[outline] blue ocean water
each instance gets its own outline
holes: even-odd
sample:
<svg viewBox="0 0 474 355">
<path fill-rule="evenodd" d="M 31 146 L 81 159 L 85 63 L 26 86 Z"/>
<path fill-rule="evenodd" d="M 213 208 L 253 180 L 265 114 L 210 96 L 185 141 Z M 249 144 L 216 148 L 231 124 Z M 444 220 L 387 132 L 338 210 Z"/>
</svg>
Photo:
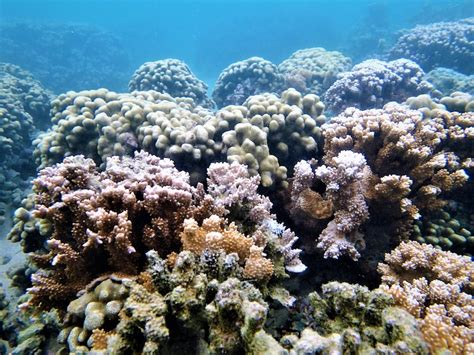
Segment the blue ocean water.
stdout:
<svg viewBox="0 0 474 355">
<path fill-rule="evenodd" d="M 212 87 L 220 72 L 231 63 L 257 55 L 278 64 L 299 48 L 322 47 L 328 50 L 338 50 L 351 57 L 355 63 L 367 58 L 381 55 L 397 37 L 397 31 L 420 24 L 464 18 L 474 15 L 474 6 L 471 0 L 400 1 L 390 0 L 375 1 L 367 0 L 297 0 L 293 1 L 277 0 L 207 0 L 203 1 L 185 0 L 134 1 L 128 0 L 89 0 L 53 1 L 1 0 L 0 5 L 0 23 L 21 22 L 44 24 L 64 23 L 94 25 L 109 31 L 118 37 L 130 59 L 130 66 L 124 70 L 131 74 L 143 62 L 167 58 L 177 58 L 186 62 L 197 76 L 208 83 Z M 0 61 L 5 59 L 0 50 Z"/>
</svg>

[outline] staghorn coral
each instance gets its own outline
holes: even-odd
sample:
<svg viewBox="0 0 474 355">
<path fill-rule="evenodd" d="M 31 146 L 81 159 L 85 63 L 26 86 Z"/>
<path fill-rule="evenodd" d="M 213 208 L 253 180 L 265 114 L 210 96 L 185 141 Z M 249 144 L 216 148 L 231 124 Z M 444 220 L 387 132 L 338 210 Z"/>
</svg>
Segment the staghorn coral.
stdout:
<svg viewBox="0 0 474 355">
<path fill-rule="evenodd" d="M 425 25 L 421 25 L 409 30 L 400 37 L 397 42 L 390 51 L 389 55 L 391 59 L 402 58 L 408 58 L 418 63 L 424 70 L 428 71 L 439 67 L 443 67 L 453 69 L 468 75 L 474 73 L 474 46 L 473 42 L 474 30 L 474 18 L 469 18 L 451 22 L 441 22 Z"/>
<path fill-rule="evenodd" d="M 355 107 L 361 109 L 380 108 L 385 104 L 391 101 L 401 102 L 412 96 L 430 92 L 433 88 L 431 84 L 423 80 L 424 72 L 416 63 L 406 59 L 400 59 L 389 62 L 374 59 L 370 59 L 356 65 L 349 71 L 340 74 L 338 78 L 325 93 L 324 100 L 329 110 L 337 114 L 349 107 Z"/>
<path fill-rule="evenodd" d="M 392 295 L 397 305 L 404 308 L 419 320 L 421 330 L 432 352 L 447 350 L 457 353 L 471 353 L 474 349 L 474 302 L 472 295 L 474 288 L 474 265 L 469 257 L 463 257 L 453 253 L 439 250 L 429 245 L 412 241 L 402 243 L 389 254 L 386 254 L 385 263 L 380 263 L 378 269 L 382 277 L 382 289 Z"/>
<path fill-rule="evenodd" d="M 290 57 L 279 64 L 278 69 L 285 79 L 286 86 L 290 88 L 294 88 L 303 94 L 313 94 L 322 95 L 332 84 L 336 79 L 338 74 L 349 70 L 352 65 L 350 58 L 346 57 L 341 53 L 336 51 L 328 51 L 323 48 L 318 47 L 316 48 L 309 48 L 296 51 Z"/>
<path fill-rule="evenodd" d="M 195 103 L 204 107 L 212 109 L 215 105 L 207 96 L 207 85 L 196 77 L 185 63 L 177 59 L 165 59 L 157 61 L 144 63 L 136 70 L 131 79 L 128 86 L 130 91 L 145 91 L 152 90 L 168 94 L 173 97 L 187 97 L 192 98 Z"/>
<path fill-rule="evenodd" d="M 213 99 L 219 108 L 229 105 L 240 105 L 250 96 L 266 92 L 279 94 L 284 89 L 284 78 L 279 72 L 277 67 L 271 62 L 259 57 L 252 57 L 245 60 L 234 63 L 223 70 L 219 76 L 212 94 Z"/>
</svg>

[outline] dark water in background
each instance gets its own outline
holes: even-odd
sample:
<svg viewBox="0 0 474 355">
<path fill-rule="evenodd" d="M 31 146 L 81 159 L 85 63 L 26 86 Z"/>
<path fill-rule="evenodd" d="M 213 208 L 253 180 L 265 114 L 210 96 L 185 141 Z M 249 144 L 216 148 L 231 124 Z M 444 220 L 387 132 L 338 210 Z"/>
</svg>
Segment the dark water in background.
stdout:
<svg viewBox="0 0 474 355">
<path fill-rule="evenodd" d="M 367 58 L 381 56 L 395 38 L 399 30 L 421 24 L 474 16 L 474 4 L 473 0 L 451 1 L 398 1 L 298 0 L 294 1 L 270 0 L 253 1 L 249 0 L 165 1 L 86 0 L 50 1 L 0 0 L 0 23 L 5 24 L 14 22 L 87 24 L 98 26 L 115 34 L 123 43 L 131 63 L 124 69 L 128 78 L 142 62 L 173 57 L 184 60 L 199 78 L 206 81 L 211 87 L 222 69 L 234 62 L 253 56 L 260 56 L 277 64 L 299 49 L 319 46 L 331 50 L 338 50 L 351 57 L 355 63 Z M 0 61 L 4 60 L 0 47 Z"/>
</svg>

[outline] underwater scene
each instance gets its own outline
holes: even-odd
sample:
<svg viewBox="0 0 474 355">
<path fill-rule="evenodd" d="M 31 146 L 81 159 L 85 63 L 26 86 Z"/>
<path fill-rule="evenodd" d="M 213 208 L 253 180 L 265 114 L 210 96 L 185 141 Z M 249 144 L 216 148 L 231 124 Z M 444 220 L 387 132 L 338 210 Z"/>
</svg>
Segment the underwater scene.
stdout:
<svg viewBox="0 0 474 355">
<path fill-rule="evenodd" d="M 0 354 L 252 354 L 256 355 L 365 354 L 474 354 L 474 0 L 253 0 L 0 0 Z"/>
</svg>

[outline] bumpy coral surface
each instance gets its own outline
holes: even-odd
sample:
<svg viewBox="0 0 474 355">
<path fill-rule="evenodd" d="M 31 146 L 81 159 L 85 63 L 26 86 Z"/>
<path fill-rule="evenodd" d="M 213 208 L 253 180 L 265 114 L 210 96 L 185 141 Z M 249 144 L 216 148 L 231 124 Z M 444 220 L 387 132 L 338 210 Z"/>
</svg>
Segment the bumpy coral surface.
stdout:
<svg viewBox="0 0 474 355">
<path fill-rule="evenodd" d="M 18 211 L 16 232 L 12 233 L 12 240 L 22 239 L 24 251 L 33 252 L 32 259 L 39 269 L 32 277 L 33 286 L 28 290 L 32 297 L 28 304 L 47 308 L 62 305 L 94 279 L 104 274 L 117 273 L 137 276 L 144 268 L 144 254 L 149 250 L 155 250 L 163 257 L 169 257 L 170 263 L 182 249 L 192 251 L 199 256 L 223 253 L 236 257 L 243 277 L 254 280 L 269 280 L 272 276 L 285 277 L 285 269 L 295 272 L 303 271 L 304 267 L 298 259 L 299 250 L 290 248 L 297 239 L 292 232 L 277 224 L 270 212 L 271 203 L 257 194 L 256 189 L 247 193 L 248 200 L 232 201 L 235 188 L 224 191 L 217 186 L 219 181 L 225 181 L 225 177 L 219 178 L 219 171 L 210 169 L 215 182 L 211 189 L 217 201 L 215 206 L 211 195 L 206 195 L 202 185 L 191 187 L 188 173 L 178 171 L 171 160 L 163 159 L 141 152 L 135 154 L 135 158 L 125 157 L 108 158 L 104 172 L 99 172 L 93 161 L 82 156 L 67 157 L 63 163 L 43 169 L 34 183 L 35 203 L 30 212 L 24 208 Z M 258 177 L 251 179 L 246 171 L 241 171 L 240 184 L 236 181 L 234 187 L 258 185 Z M 239 226 L 221 218 L 225 216 L 235 219 Z M 255 206 L 257 211 L 245 210 L 245 206 Z M 276 223 L 281 232 L 276 232 L 271 226 Z M 228 201 L 225 209 L 220 201 Z"/>
<path fill-rule="evenodd" d="M 449 350 L 455 353 L 471 353 L 474 349 L 474 302 L 472 295 L 474 288 L 474 265 L 469 257 L 463 257 L 453 253 L 438 250 L 429 245 L 415 242 L 401 243 L 391 254 L 386 254 L 385 263 L 379 264 L 379 271 L 382 275 L 383 284 L 382 289 L 391 294 L 398 305 L 404 308 L 419 320 L 421 330 L 425 339 L 433 352 L 437 352 Z"/>
<path fill-rule="evenodd" d="M 347 71 L 351 68 L 352 64 L 350 58 L 346 57 L 341 53 L 336 51 L 328 51 L 323 48 L 318 47 L 316 48 L 309 48 L 296 51 L 290 57 L 279 64 L 278 69 L 285 79 L 286 87 L 293 88 L 304 94 L 313 94 L 322 95 L 332 84 L 336 79 L 338 74 L 342 72 Z"/>
<path fill-rule="evenodd" d="M 299 159 L 317 152 L 317 143 L 320 138 L 320 125 L 325 121 L 324 106 L 316 95 L 302 95 L 293 89 L 283 92 L 281 98 L 271 94 L 258 95 L 248 99 L 242 106 L 229 106 L 216 113 L 195 105 L 191 98 L 176 98 L 153 91 L 119 94 L 102 89 L 63 94 L 53 101 L 51 111 L 53 128 L 35 140 L 36 149 L 34 154 L 38 165 L 44 167 L 59 162 L 66 156 L 81 154 L 93 159 L 98 164 L 103 164 L 107 157 L 129 155 L 141 149 L 156 155 L 173 159 L 177 167 L 190 172 L 192 182 L 204 181 L 206 169 L 212 162 L 228 160 L 246 164 L 252 176 L 259 174 L 265 187 L 277 186 L 286 180 L 287 166 L 291 167 Z"/>
<path fill-rule="evenodd" d="M 384 235 L 390 237 L 383 247 L 388 248 L 390 244 L 410 236 L 413 223 L 420 215 L 438 209 L 446 204 L 445 196 L 464 185 L 468 179 L 466 169 L 471 169 L 474 116 L 470 113 L 450 113 L 441 109 L 429 120 L 424 120 L 421 112 L 409 110 L 403 106 L 390 103 L 381 110 L 361 111 L 351 107 L 322 127 L 325 140 L 325 164 L 316 169 L 314 174 L 309 163 L 295 167 L 295 179 L 290 190 L 296 217 L 305 220 L 315 233 L 326 224 L 333 211 L 335 216 L 341 215 L 330 222 L 319 238 L 319 246 L 325 250 L 327 256 L 338 257 L 341 250 L 355 259 L 359 256 L 352 248 L 347 248 L 347 242 L 354 247 L 356 240 L 361 250 L 370 239 L 382 246 L 382 239 L 376 242 L 381 235 L 371 228 L 381 223 L 384 227 Z M 352 175 L 357 182 L 355 186 L 347 185 L 347 177 Z M 371 173 L 361 165 L 355 168 L 357 160 L 365 161 Z M 365 236 L 353 234 L 359 226 L 363 227 Z M 325 184 L 324 190 L 316 184 L 318 179 Z M 343 155 L 355 155 L 344 163 Z M 335 193 L 338 198 L 322 196 Z M 377 255 L 376 250 L 371 250 L 371 255 Z"/>
<path fill-rule="evenodd" d="M 450 68 L 469 75 L 474 73 L 474 18 L 469 18 L 453 22 L 442 22 L 418 26 L 408 31 L 400 37 L 395 45 L 390 51 L 390 56 L 392 59 L 399 58 L 408 58 L 418 63 L 424 70 L 428 71 L 440 67 Z"/>
<path fill-rule="evenodd" d="M 269 61 L 259 57 L 252 57 L 245 60 L 234 63 L 223 70 L 219 76 L 214 89 L 212 96 L 218 107 L 222 107 L 228 105 L 240 105 L 250 96 L 262 93 L 274 93 L 279 94 L 283 89 L 284 78 L 279 72 L 277 66 Z"/>
<path fill-rule="evenodd" d="M 207 85 L 196 77 L 185 63 L 176 59 L 166 59 L 157 61 L 144 63 L 137 69 L 129 83 L 129 91 L 144 91 L 153 90 L 168 94 L 174 97 L 187 97 L 192 98 L 195 103 L 204 107 L 213 108 L 214 104 L 207 96 Z"/>
<path fill-rule="evenodd" d="M 380 108 L 385 104 L 391 101 L 403 102 L 409 97 L 429 92 L 432 88 L 432 85 L 423 80 L 424 72 L 415 62 L 405 59 L 400 59 L 389 62 L 374 59 L 370 59 L 354 66 L 350 71 L 340 74 L 338 78 L 327 91 L 325 95 L 324 100 L 329 110 L 338 113 L 349 107 L 355 107 L 361 109 L 376 108 Z"/>
</svg>

